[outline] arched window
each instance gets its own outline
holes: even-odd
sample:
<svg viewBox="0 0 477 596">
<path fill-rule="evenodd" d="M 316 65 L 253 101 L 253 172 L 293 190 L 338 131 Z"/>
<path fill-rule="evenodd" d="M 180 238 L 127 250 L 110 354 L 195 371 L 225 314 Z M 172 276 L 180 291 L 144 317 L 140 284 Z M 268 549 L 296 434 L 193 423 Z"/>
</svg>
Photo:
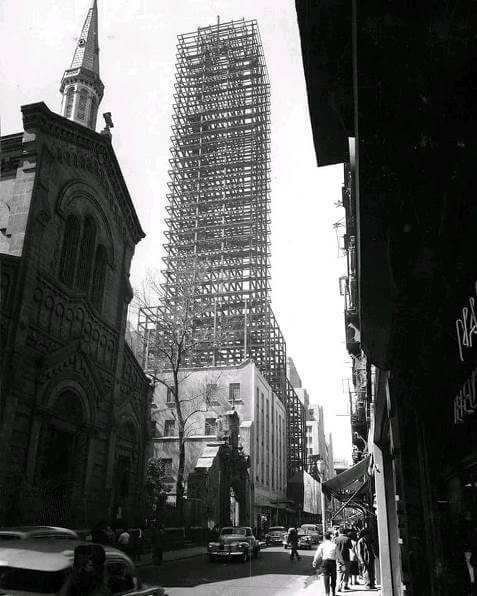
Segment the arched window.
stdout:
<svg viewBox="0 0 477 596">
<path fill-rule="evenodd" d="M 73 285 L 77 251 L 80 233 L 80 226 L 77 218 L 73 215 L 69 215 L 66 221 L 64 232 L 63 243 L 60 259 L 60 266 L 59 275 L 61 280 L 66 284 L 70 286 Z"/>
<path fill-rule="evenodd" d="M 65 102 L 64 116 L 67 118 L 71 117 L 75 90 L 73 86 L 70 86 L 67 91 Z"/>
<path fill-rule="evenodd" d="M 87 216 L 84 223 L 82 239 L 81 240 L 80 250 L 76 282 L 77 287 L 83 290 L 88 290 L 90 283 L 94 252 L 95 251 L 96 227 L 92 217 Z"/>
<path fill-rule="evenodd" d="M 91 290 L 91 300 L 94 306 L 100 311 L 102 307 L 106 273 L 106 248 L 102 245 L 98 245 L 96 252 Z"/>
</svg>

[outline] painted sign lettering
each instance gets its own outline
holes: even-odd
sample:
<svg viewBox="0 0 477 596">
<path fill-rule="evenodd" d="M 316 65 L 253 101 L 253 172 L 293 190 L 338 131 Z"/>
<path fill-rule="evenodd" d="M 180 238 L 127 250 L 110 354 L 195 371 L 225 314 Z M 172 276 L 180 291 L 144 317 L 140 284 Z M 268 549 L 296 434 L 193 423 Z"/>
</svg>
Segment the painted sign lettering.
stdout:
<svg viewBox="0 0 477 596">
<path fill-rule="evenodd" d="M 473 414 L 477 408 L 477 397 L 476 393 L 477 387 L 477 367 L 472 373 L 470 377 L 466 380 L 461 389 L 454 399 L 454 423 L 456 424 L 463 423 L 466 415 Z"/>
<path fill-rule="evenodd" d="M 464 348 L 471 348 L 473 344 L 473 335 L 477 333 L 477 321 L 475 301 L 475 297 L 469 297 L 469 305 L 462 308 L 462 317 L 456 320 L 456 329 L 459 353 L 460 360 L 464 363 Z M 474 286 L 476 297 L 477 295 L 477 280 Z"/>
</svg>

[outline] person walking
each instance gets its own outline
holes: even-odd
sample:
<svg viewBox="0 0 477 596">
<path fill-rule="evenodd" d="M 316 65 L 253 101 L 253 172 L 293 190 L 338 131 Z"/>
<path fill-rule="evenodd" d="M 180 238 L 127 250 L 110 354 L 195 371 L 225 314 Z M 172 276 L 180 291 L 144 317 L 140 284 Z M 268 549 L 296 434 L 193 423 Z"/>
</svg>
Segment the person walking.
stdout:
<svg viewBox="0 0 477 596">
<path fill-rule="evenodd" d="M 302 559 L 301 558 L 298 553 L 298 533 L 296 527 L 292 527 L 289 529 L 288 536 L 288 542 L 290 545 L 291 550 L 290 555 L 290 560 L 294 560 L 293 559 L 295 555 L 298 560 Z"/>
<path fill-rule="evenodd" d="M 163 558 L 163 553 L 165 546 L 166 536 L 166 532 L 163 524 L 156 524 L 153 530 L 152 541 L 152 561 L 154 565 L 161 565 Z"/>
<path fill-rule="evenodd" d="M 359 559 L 363 567 L 363 574 L 366 582 L 366 586 L 371 589 L 375 589 L 375 554 L 374 549 L 369 537 L 369 531 L 366 529 L 362 529 L 360 533 L 357 545 L 357 551 Z"/>
<path fill-rule="evenodd" d="M 350 551 L 350 567 L 349 571 L 350 583 L 352 585 L 358 585 L 359 567 L 359 561 L 356 548 L 357 545 L 356 534 L 354 531 L 349 531 L 348 536 L 350 539 L 352 544 L 352 548 Z"/>
<path fill-rule="evenodd" d="M 326 596 L 335 596 L 337 573 L 337 562 L 341 562 L 342 560 L 341 554 L 336 545 L 332 540 L 332 532 L 329 531 L 325 533 L 323 542 L 317 548 L 313 561 L 313 568 L 317 569 L 317 572 L 322 574 L 325 593 Z"/>
<path fill-rule="evenodd" d="M 342 526 L 339 531 L 339 536 L 334 540 L 342 559 L 339 564 L 338 591 L 345 591 L 350 590 L 348 583 L 349 583 L 350 563 L 350 551 L 352 550 L 353 546 L 351 541 L 347 534 L 346 527 Z"/>
</svg>

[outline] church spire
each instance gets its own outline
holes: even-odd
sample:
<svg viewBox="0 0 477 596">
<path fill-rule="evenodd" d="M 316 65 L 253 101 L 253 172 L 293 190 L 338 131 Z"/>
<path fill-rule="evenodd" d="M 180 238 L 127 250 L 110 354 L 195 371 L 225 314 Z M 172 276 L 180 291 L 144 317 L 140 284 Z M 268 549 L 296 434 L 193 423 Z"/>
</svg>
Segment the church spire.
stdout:
<svg viewBox="0 0 477 596">
<path fill-rule="evenodd" d="M 63 96 L 62 103 L 62 113 L 64 117 L 95 130 L 96 125 L 97 111 L 103 95 L 104 86 L 100 79 L 99 68 L 98 23 L 97 1 L 93 0 L 82 29 L 74 54 L 70 68 L 66 70 L 61 81 L 60 92 Z"/>
</svg>

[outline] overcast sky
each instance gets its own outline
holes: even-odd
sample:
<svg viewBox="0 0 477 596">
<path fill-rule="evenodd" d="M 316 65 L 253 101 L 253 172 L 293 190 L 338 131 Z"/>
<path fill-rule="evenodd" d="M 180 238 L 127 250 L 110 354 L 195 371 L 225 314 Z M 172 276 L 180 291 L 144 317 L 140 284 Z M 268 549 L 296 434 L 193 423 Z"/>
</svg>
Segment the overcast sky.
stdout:
<svg viewBox="0 0 477 596">
<path fill-rule="evenodd" d="M 272 219 L 272 305 L 287 343 L 287 352 L 293 359 L 313 402 L 324 405 L 326 430 L 333 433 L 335 457 L 350 459 L 351 449 L 347 403 L 343 380 L 351 375 L 344 343 L 343 299 L 339 295 L 338 278 L 345 273 L 345 261 L 339 254 L 335 223 L 343 219 L 344 211 L 334 205 L 341 198 L 342 165 L 317 169 L 311 134 L 295 10 L 293 0 L 114 0 L 98 0 L 99 14 L 100 67 L 105 90 L 100 112 L 110 111 L 114 122 L 113 145 L 140 219 L 147 236 L 137 248 L 131 273 L 132 285 L 138 285 L 148 269 L 161 268 L 165 202 L 173 103 L 176 43 L 176 36 L 216 22 L 218 14 L 222 21 L 241 18 L 258 20 L 271 83 L 272 188 L 271 197 Z M 69 68 L 79 34 L 90 4 L 88 0 L 0 0 L 0 107 L 2 135 L 21 131 L 20 105 L 42 101 L 54 112 L 60 109 L 59 86 L 64 69 Z M 104 126 L 100 116 L 97 130 Z"/>
</svg>

